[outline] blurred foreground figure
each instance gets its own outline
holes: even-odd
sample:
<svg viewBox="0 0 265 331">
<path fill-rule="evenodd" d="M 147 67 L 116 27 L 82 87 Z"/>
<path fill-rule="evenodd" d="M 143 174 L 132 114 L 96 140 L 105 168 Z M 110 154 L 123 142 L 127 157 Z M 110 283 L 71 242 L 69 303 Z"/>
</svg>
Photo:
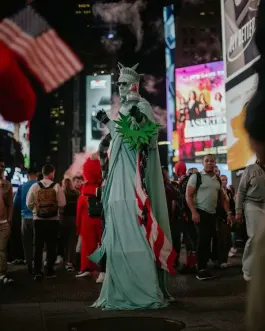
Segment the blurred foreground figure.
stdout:
<svg viewBox="0 0 265 331">
<path fill-rule="evenodd" d="M 5 120 L 8 121 L 17 123 L 25 121 L 31 119 L 34 113 L 36 103 L 36 99 L 35 94 L 27 78 L 22 71 L 19 66 L 17 62 L 15 57 L 5 44 L 0 41 L 0 52 L 1 56 L 0 67 L 0 111 Z"/>
<path fill-rule="evenodd" d="M 36 100 L 35 91 L 32 86 L 26 75 L 30 76 L 40 84 L 47 94 L 57 88 L 67 80 L 82 70 L 83 65 L 69 47 L 57 34 L 56 32 L 40 14 L 30 5 L 23 8 L 17 13 L 0 21 L 0 52 L 1 56 L 0 67 L 0 111 L 5 120 L 18 123 L 31 119 L 35 110 Z M 24 67 L 22 71 L 20 66 Z"/>
<path fill-rule="evenodd" d="M 261 0 L 257 20 L 256 43 L 261 55 L 261 59 L 257 69 L 259 76 L 259 83 L 258 88 L 247 109 L 245 126 L 249 134 L 252 147 L 256 153 L 265 172 L 265 132 L 264 128 L 265 118 L 265 46 L 264 42 L 265 24 L 265 1 Z M 265 331 L 265 316 L 264 312 L 265 302 L 265 284 L 264 280 L 265 270 L 265 214 L 264 216 L 264 227 L 257 239 L 255 244 L 252 271 L 252 278 L 250 284 L 249 296 L 248 300 L 247 325 L 249 331 Z M 265 189 L 265 181 L 264 183 L 264 191 Z"/>
<path fill-rule="evenodd" d="M 120 74 L 118 85 L 122 105 L 120 109 L 119 118 L 116 122 L 109 119 L 105 111 L 99 111 L 96 118 L 107 126 L 110 132 L 112 143 L 108 167 L 108 176 L 104 187 L 102 200 L 105 220 L 105 228 L 102 240 L 102 246 L 90 257 L 97 263 L 106 253 L 106 274 L 100 296 L 93 306 L 111 310 L 128 310 L 166 307 L 168 303 L 169 295 L 167 291 L 167 283 L 166 272 L 174 272 L 173 266 L 176 256 L 171 244 L 170 231 L 165 193 L 157 145 L 158 126 L 154 121 L 150 104 L 140 96 L 138 91 L 139 87 L 140 76 L 136 71 L 137 65 L 131 68 L 119 64 Z"/>
</svg>

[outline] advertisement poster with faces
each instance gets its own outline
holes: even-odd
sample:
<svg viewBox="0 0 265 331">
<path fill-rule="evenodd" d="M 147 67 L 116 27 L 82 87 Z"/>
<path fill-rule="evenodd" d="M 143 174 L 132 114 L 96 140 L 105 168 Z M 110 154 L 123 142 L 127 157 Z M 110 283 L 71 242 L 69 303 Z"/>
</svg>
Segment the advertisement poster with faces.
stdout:
<svg viewBox="0 0 265 331">
<path fill-rule="evenodd" d="M 102 138 L 107 132 L 105 126 L 98 121 L 95 117 L 96 113 L 100 110 L 103 110 L 110 114 L 112 102 L 111 97 L 111 75 L 98 75 L 96 76 L 87 76 L 86 83 L 86 145 L 87 151 L 95 152 L 98 148 L 100 142 Z"/>
<path fill-rule="evenodd" d="M 230 170 L 235 170 L 243 168 L 255 161 L 255 158 L 250 148 L 248 140 L 248 136 L 244 128 L 244 123 L 247 106 L 257 87 L 257 77 L 252 68 L 255 63 L 259 58 L 259 54 L 255 44 L 256 17 L 260 0 L 226 0 L 221 1 L 222 13 L 223 47 L 226 71 L 226 91 L 227 113 L 227 144 L 228 148 L 227 155 L 227 162 Z"/>
<path fill-rule="evenodd" d="M 173 136 L 173 144 L 175 151 L 175 161 L 181 160 L 190 161 L 200 161 L 205 154 L 226 155 L 226 132 L 227 128 L 226 121 L 225 87 L 223 62 L 219 61 L 205 64 L 176 69 L 176 127 Z"/>
<path fill-rule="evenodd" d="M 259 55 L 258 51 L 256 47 L 254 38 L 256 27 L 256 16 L 258 7 L 260 0 L 225 0 L 223 6 L 224 6 L 223 23 L 223 30 L 225 36 L 226 54 L 225 53 L 227 72 L 227 81 L 232 79 L 252 65 L 257 59 Z"/>
</svg>

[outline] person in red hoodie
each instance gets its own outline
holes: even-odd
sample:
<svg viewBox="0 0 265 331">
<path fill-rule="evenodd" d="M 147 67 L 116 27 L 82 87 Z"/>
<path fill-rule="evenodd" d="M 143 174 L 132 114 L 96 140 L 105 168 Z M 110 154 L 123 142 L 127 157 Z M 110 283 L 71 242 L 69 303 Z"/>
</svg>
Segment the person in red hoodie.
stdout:
<svg viewBox="0 0 265 331">
<path fill-rule="evenodd" d="M 97 157 L 94 155 L 87 159 L 83 167 L 83 174 L 85 182 L 82 189 L 82 194 L 79 196 L 77 204 L 77 216 L 76 220 L 77 230 L 77 235 L 81 236 L 81 265 L 80 272 L 75 276 L 78 278 L 90 276 L 91 272 L 99 270 L 99 266 L 92 262 L 88 258 L 98 247 L 101 241 L 102 231 L 102 223 L 101 216 L 93 217 L 89 214 L 89 200 L 91 197 L 96 198 L 96 192 L 98 187 L 100 187 L 102 177 L 100 163 Z"/>
</svg>

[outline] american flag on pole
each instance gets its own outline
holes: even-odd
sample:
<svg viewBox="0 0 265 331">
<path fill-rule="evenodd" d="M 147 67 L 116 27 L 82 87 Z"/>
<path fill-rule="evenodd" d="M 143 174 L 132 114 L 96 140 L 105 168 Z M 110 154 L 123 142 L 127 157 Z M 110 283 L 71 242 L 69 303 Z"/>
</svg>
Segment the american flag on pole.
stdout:
<svg viewBox="0 0 265 331">
<path fill-rule="evenodd" d="M 26 66 L 41 84 L 46 92 L 50 92 L 58 87 L 67 80 L 82 70 L 83 66 L 81 62 L 64 41 L 58 36 L 56 32 L 41 15 L 36 12 L 34 8 L 29 5 L 15 15 L 4 19 L 0 23 L 0 39 Z"/>
<path fill-rule="evenodd" d="M 144 189 L 142 184 L 141 171 L 141 156 L 138 152 L 137 166 L 135 182 L 136 201 L 137 205 L 137 210 L 138 220 L 141 226 L 145 228 L 146 237 L 149 244 L 154 253 L 156 264 L 158 267 L 172 274 L 175 274 L 174 263 L 177 255 L 173 248 L 172 244 L 169 242 L 160 226 L 159 226 L 155 217 L 152 210 L 149 198 Z"/>
</svg>

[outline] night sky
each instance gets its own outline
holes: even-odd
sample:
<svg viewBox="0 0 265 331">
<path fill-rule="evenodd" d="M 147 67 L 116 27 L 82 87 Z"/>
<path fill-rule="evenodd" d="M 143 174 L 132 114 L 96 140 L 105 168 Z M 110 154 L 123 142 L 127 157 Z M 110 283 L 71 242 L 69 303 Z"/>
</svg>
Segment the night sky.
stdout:
<svg viewBox="0 0 265 331">
<path fill-rule="evenodd" d="M 103 47 L 102 38 L 108 34 L 109 23 L 104 22 L 104 17 L 91 15 L 91 28 L 87 28 L 87 22 L 83 16 L 75 15 L 76 3 L 88 3 L 97 6 L 96 1 L 56 0 L 40 0 L 33 3 L 33 7 L 55 28 L 57 32 L 72 48 L 83 61 L 85 65 L 85 72 L 88 74 L 93 74 L 95 65 L 107 64 L 109 71 L 115 68 L 118 61 L 126 65 L 131 66 L 139 62 L 140 64 L 138 71 L 145 74 L 152 79 L 151 83 L 145 82 L 141 89 L 141 94 L 148 99 L 154 107 L 165 109 L 166 105 L 165 88 L 165 55 L 163 33 L 163 12 L 161 4 L 157 0 L 149 1 L 140 0 L 130 1 L 124 1 L 128 4 L 128 12 L 130 8 L 138 4 L 139 11 L 138 17 L 142 35 L 135 26 L 133 21 L 126 22 L 126 16 L 123 21 L 114 24 L 115 38 L 121 43 L 121 47 L 114 52 L 109 52 L 109 47 Z M 50 120 L 47 113 L 50 98 L 42 94 L 40 89 L 38 89 L 39 102 L 33 122 L 35 129 L 33 129 L 36 135 L 41 128 L 43 132 L 38 134 L 38 139 L 40 146 L 45 146 L 45 131 L 43 127 L 43 123 Z M 24 1 L 20 0 L 14 0 L 0 4 L 0 8 L 1 16 L 3 17 L 14 12 L 24 5 Z M 38 152 L 38 146 L 32 146 L 35 151 Z M 104 1 L 110 5 L 115 1 Z M 120 5 L 123 1 L 117 1 Z M 125 13 L 121 11 L 122 16 Z M 42 153 L 46 153 L 43 149 Z"/>
</svg>

